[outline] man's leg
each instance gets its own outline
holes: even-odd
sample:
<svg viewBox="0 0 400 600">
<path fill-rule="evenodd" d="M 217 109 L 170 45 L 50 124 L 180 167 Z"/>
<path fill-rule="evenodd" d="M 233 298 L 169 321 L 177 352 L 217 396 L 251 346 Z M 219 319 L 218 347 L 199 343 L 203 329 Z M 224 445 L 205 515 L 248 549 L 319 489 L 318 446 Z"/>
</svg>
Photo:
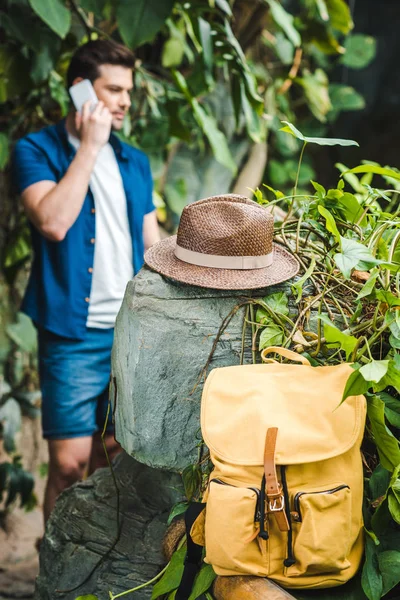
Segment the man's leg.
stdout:
<svg viewBox="0 0 400 600">
<path fill-rule="evenodd" d="M 49 517 L 54 507 L 56 499 L 61 492 L 82 478 L 88 465 L 90 459 L 92 444 L 92 437 L 87 436 L 61 440 L 48 440 L 49 454 L 49 470 L 43 508 L 45 523 Z"/>
<path fill-rule="evenodd" d="M 89 475 L 93 473 L 98 468 L 106 467 L 108 465 L 101 437 L 101 433 L 99 431 L 93 435 L 93 443 L 89 466 Z M 106 433 L 104 440 L 110 461 L 112 461 L 121 450 L 121 446 L 116 441 L 112 433 Z"/>
</svg>

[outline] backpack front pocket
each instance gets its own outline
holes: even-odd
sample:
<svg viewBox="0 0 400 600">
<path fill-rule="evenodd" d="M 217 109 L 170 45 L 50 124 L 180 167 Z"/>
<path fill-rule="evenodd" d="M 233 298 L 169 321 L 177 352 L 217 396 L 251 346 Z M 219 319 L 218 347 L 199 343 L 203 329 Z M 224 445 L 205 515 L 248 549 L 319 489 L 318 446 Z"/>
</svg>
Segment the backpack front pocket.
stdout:
<svg viewBox="0 0 400 600">
<path fill-rule="evenodd" d="M 259 540 L 259 507 L 260 491 L 254 487 L 237 487 L 218 479 L 210 480 L 209 493 L 207 501 L 205 531 L 206 555 L 205 561 L 213 565 L 218 573 L 218 567 L 238 574 L 243 573 L 265 576 L 267 574 L 266 549 L 267 540 Z"/>
<path fill-rule="evenodd" d="M 351 512 L 351 492 L 349 486 L 341 484 L 323 490 L 307 491 L 298 492 L 293 499 L 292 525 L 294 537 L 294 550 L 295 564 L 287 568 L 286 575 L 291 576 L 310 575 L 336 573 L 348 568 L 350 564 L 347 558 L 349 552 L 350 540 Z"/>
</svg>

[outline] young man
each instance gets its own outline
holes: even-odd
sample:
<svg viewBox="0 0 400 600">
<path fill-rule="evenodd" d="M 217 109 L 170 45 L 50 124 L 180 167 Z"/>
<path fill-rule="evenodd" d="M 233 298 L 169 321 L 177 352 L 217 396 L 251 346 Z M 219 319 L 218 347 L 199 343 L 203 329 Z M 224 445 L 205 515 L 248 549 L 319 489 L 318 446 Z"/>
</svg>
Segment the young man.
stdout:
<svg viewBox="0 0 400 600">
<path fill-rule="evenodd" d="M 34 256 L 31 275 L 22 308 L 37 325 L 39 337 L 39 361 L 42 395 L 43 434 L 49 445 L 49 472 L 43 513 L 47 519 L 60 492 L 82 477 L 88 467 L 90 472 L 105 464 L 100 434 L 106 415 L 111 351 L 115 318 L 120 307 L 127 282 L 142 267 L 144 250 L 160 239 L 152 198 L 152 181 L 148 159 L 142 152 L 120 141 L 110 130 L 120 130 L 131 103 L 133 56 L 129 50 L 110 40 L 95 40 L 80 47 L 70 62 L 67 78 L 68 87 L 84 79 L 91 80 L 99 101 L 94 110 L 86 103 L 80 115 L 72 109 L 64 121 L 25 137 L 17 143 L 14 155 L 15 180 L 32 228 Z M 111 431 L 105 439 L 111 457 L 118 450 Z"/>
</svg>

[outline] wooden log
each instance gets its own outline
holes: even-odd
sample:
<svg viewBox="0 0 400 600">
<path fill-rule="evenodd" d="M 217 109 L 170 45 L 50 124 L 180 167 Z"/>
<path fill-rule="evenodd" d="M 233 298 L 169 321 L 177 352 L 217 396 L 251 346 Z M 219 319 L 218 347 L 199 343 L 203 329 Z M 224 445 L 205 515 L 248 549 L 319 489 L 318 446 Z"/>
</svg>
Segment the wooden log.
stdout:
<svg viewBox="0 0 400 600">
<path fill-rule="evenodd" d="M 249 576 L 226 576 L 222 577 L 217 577 L 214 584 L 213 593 L 215 600 L 295 600 L 295 597 L 290 594 L 285 590 L 270 580 L 265 578 Z"/>
</svg>

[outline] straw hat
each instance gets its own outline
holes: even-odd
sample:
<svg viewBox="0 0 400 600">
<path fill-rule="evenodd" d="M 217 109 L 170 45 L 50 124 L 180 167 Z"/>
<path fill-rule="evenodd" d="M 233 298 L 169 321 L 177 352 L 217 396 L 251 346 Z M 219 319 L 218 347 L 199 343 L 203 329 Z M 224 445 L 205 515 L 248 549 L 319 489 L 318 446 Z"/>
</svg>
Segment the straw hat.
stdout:
<svg viewBox="0 0 400 600">
<path fill-rule="evenodd" d="M 207 198 L 191 204 L 185 207 L 181 217 L 177 235 L 163 240 L 152 246 L 145 254 L 145 263 L 152 269 L 179 282 L 207 288 L 232 290 L 261 288 L 280 283 L 295 276 L 300 268 L 298 262 L 285 248 L 273 243 L 273 216 L 269 211 L 245 197 L 237 195 L 226 195 Z"/>
</svg>

